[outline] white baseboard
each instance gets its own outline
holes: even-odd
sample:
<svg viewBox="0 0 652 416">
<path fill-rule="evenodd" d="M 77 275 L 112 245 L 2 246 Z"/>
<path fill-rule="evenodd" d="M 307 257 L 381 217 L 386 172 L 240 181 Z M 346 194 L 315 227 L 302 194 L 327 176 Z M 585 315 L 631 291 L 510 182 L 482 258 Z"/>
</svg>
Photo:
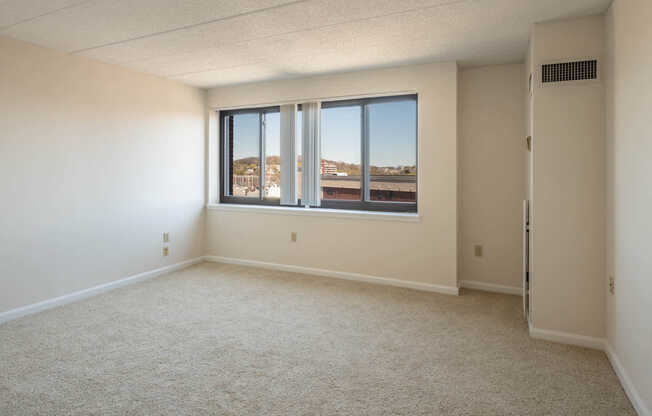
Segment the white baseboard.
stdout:
<svg viewBox="0 0 652 416">
<path fill-rule="evenodd" d="M 522 287 L 507 286 L 477 281 L 461 280 L 459 285 L 463 288 L 506 294 L 522 296 Z"/>
<path fill-rule="evenodd" d="M 613 368 L 619 379 L 628 397 L 639 416 L 652 416 L 652 412 L 643 401 L 640 395 L 628 375 L 615 352 L 609 342 L 605 341 L 605 351 Z"/>
<path fill-rule="evenodd" d="M 588 348 L 604 351 L 605 349 L 605 340 L 601 338 L 592 337 L 569 333 L 544 329 L 540 329 L 530 326 L 529 329 L 529 333 L 532 338 L 550 341 L 553 342 L 578 346 Z"/>
<path fill-rule="evenodd" d="M 292 265 L 281 264 L 258 261 L 217 256 L 204 256 L 204 261 L 232 264 L 242 265 L 268 269 L 315 275 L 341 279 L 365 282 L 399 287 L 431 292 L 453 295 L 459 295 L 459 291 L 458 287 L 431 284 L 411 281 L 407 281 L 348 272 L 335 271 L 331 270 Z"/>
<path fill-rule="evenodd" d="M 0 313 L 0 324 L 12 320 L 48 309 L 67 304 L 87 298 L 103 293 L 122 286 L 139 282 L 172 272 L 183 269 L 192 265 L 202 262 L 202 257 L 196 258 L 142 273 L 108 283 L 100 285 L 36 303 Z"/>
</svg>

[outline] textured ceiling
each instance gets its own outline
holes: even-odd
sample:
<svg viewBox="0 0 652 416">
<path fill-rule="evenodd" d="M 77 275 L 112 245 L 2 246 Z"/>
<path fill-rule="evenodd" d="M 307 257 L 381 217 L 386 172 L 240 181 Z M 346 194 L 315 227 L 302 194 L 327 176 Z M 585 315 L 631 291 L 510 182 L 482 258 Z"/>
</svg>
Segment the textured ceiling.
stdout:
<svg viewBox="0 0 652 416">
<path fill-rule="evenodd" d="M 456 60 L 466 66 L 521 61 L 526 50 L 530 25 L 535 22 L 604 12 L 612 0 L 0 0 L 0 34 L 71 53 L 178 80 L 188 84 L 203 87 L 415 63 Z"/>
</svg>

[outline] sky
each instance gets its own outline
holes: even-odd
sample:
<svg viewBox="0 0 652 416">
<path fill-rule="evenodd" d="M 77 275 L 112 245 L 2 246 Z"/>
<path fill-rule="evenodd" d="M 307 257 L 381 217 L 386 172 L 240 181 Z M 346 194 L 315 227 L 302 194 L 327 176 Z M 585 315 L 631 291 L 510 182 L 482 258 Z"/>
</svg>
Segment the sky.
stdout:
<svg viewBox="0 0 652 416">
<path fill-rule="evenodd" d="M 416 165 L 416 101 L 411 100 L 369 104 L 370 164 L 377 166 L 407 166 Z M 361 146 L 360 106 L 327 108 L 322 110 L 322 159 L 360 164 Z M 239 159 L 258 155 L 258 114 L 238 114 L 234 120 L 235 139 L 234 150 L 234 158 Z M 266 155 L 280 155 L 280 113 L 266 114 Z"/>
</svg>

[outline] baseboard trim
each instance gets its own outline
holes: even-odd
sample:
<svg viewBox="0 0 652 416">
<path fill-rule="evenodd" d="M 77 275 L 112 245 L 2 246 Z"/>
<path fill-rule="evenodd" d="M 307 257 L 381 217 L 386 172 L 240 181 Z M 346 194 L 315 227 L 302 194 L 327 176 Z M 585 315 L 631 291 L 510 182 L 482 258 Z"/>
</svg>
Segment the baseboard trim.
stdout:
<svg viewBox="0 0 652 416">
<path fill-rule="evenodd" d="M 529 328 L 529 333 L 532 338 L 544 340 L 559 343 L 572 345 L 604 351 L 605 349 L 605 339 L 563 332 L 543 329 L 536 328 L 531 326 Z"/>
<path fill-rule="evenodd" d="M 639 416 L 652 416 L 652 413 L 643 401 L 641 397 L 621 363 L 613 348 L 609 342 L 605 340 L 605 352 L 612 366 L 620 381 L 623 388 L 634 408 Z"/>
<path fill-rule="evenodd" d="M 478 290 L 513 295 L 522 296 L 522 288 L 518 287 L 501 285 L 488 283 L 477 281 L 461 280 L 460 285 L 462 288 Z"/>
<path fill-rule="evenodd" d="M 204 256 L 204 261 L 241 265 L 273 270 L 279 270 L 291 272 L 315 275 L 340 279 L 364 282 L 392 286 L 451 295 L 459 295 L 459 288 L 450 286 L 439 285 L 380 277 L 356 273 L 336 271 L 302 266 L 272 263 L 253 260 L 216 256 Z"/>
<path fill-rule="evenodd" d="M 68 294 L 10 310 L 5 312 L 0 313 L 0 324 L 29 315 L 91 297 L 117 288 L 123 286 L 139 282 L 186 268 L 203 261 L 202 256 L 149 271 L 141 273 L 118 280 Z"/>
</svg>

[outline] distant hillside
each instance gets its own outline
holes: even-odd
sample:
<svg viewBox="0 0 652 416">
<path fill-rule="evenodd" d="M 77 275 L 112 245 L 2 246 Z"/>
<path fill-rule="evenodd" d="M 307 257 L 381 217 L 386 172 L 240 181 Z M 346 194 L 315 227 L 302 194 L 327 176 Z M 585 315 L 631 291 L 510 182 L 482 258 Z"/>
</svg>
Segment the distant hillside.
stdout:
<svg viewBox="0 0 652 416">
<path fill-rule="evenodd" d="M 233 163 L 236 165 L 257 165 L 259 160 L 258 157 L 246 157 L 248 158 L 243 158 L 235 160 Z M 268 156 L 266 159 L 266 163 L 269 164 L 280 164 L 280 156 Z"/>
<path fill-rule="evenodd" d="M 234 164 L 257 164 L 258 162 L 258 158 L 256 157 L 248 157 L 246 158 L 238 159 L 234 161 Z"/>
<path fill-rule="evenodd" d="M 372 175 L 416 175 L 416 166 L 379 166 L 371 165 L 370 170 Z M 239 159 L 234 161 L 234 169 L 236 174 L 243 174 L 247 169 L 251 169 L 255 172 L 258 172 L 258 167 L 259 159 L 256 157 L 249 157 Z M 325 162 L 336 166 L 338 172 L 345 173 L 351 176 L 356 175 L 360 175 L 360 165 L 341 161 L 336 161 L 325 159 Z M 266 158 L 266 165 L 280 165 L 280 156 L 273 155 Z M 298 164 L 299 170 L 301 170 L 302 160 L 301 154 L 298 157 Z"/>
</svg>

